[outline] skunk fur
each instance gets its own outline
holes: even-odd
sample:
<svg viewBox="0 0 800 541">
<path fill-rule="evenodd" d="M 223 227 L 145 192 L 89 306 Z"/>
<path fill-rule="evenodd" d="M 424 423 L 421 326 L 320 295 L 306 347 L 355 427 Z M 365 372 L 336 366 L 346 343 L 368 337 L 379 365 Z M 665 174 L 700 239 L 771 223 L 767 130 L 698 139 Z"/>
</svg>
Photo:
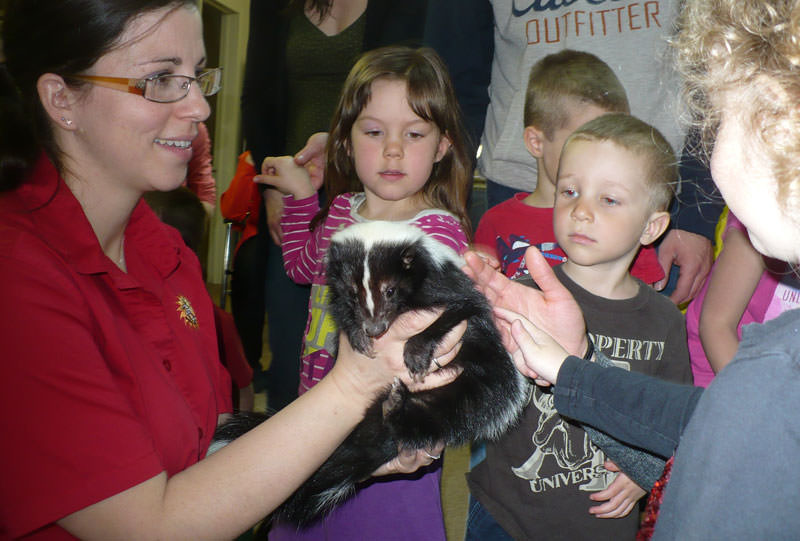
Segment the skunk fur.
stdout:
<svg viewBox="0 0 800 541">
<path fill-rule="evenodd" d="M 487 301 L 460 269 L 463 262 L 454 251 L 431 238 L 414 226 L 393 222 L 371 222 L 353 225 L 334 235 L 328 252 L 327 271 L 332 315 L 340 329 L 346 333 L 354 349 L 369 355 L 373 338 L 382 335 L 400 314 L 416 309 L 445 308 L 443 314 L 424 331 L 408 340 L 404 352 L 405 362 L 412 377 L 421 378 L 430 371 L 435 348 L 451 328 L 466 319 L 468 324 L 460 351 L 448 367 L 460 366 L 464 370 L 452 383 L 435 389 L 412 393 L 399 381 L 377 396 L 361 422 L 325 463 L 276 511 L 275 516 L 301 526 L 316 520 L 352 494 L 360 481 L 367 479 L 376 468 L 398 455 L 398 446 L 411 449 L 429 448 L 440 441 L 448 445 L 462 445 L 472 440 L 495 440 L 515 423 L 528 397 L 528 382 L 516 369 L 503 347 Z"/>
</svg>

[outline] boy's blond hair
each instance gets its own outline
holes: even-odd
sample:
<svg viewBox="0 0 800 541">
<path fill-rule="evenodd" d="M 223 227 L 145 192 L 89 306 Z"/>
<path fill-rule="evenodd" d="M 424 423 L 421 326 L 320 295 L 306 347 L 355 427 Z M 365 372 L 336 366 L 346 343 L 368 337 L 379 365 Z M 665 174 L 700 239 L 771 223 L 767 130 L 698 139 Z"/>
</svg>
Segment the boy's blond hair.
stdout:
<svg viewBox="0 0 800 541">
<path fill-rule="evenodd" d="M 794 221 L 800 225 L 800 88 L 800 0 L 705 0 L 686 3 L 678 22 L 678 32 L 672 41 L 676 54 L 677 65 L 685 80 L 684 92 L 694 113 L 693 117 L 703 130 L 706 149 L 711 147 L 720 118 L 721 107 L 720 98 L 726 90 L 734 88 L 744 92 L 744 101 L 738 105 L 755 138 L 760 138 L 778 185 L 778 202 Z"/>
<path fill-rule="evenodd" d="M 546 56 L 532 66 L 528 81 L 524 111 L 524 125 L 535 127 L 543 132 L 548 139 L 552 139 L 554 132 L 568 123 L 573 104 L 569 100 L 595 105 L 609 112 L 627 113 L 630 111 L 626 93 L 623 86 L 610 67 L 595 55 L 585 52 L 568 49 Z"/>
<path fill-rule="evenodd" d="M 649 165 L 649 170 L 643 172 L 645 182 L 650 190 L 649 198 L 652 211 L 663 211 L 667 210 L 674 195 L 679 177 L 677 161 L 670 144 L 656 128 L 630 115 L 622 113 L 609 113 L 600 116 L 584 124 L 569 136 L 565 142 L 563 152 L 574 140 L 597 141 L 610 141 L 635 154 L 644 157 Z"/>
</svg>

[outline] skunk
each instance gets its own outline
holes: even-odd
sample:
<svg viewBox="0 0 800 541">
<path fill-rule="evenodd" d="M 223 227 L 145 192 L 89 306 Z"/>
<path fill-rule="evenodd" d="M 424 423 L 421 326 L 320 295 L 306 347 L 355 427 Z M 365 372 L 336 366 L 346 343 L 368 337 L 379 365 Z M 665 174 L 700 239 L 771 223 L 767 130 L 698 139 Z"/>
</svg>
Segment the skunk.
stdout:
<svg viewBox="0 0 800 541">
<path fill-rule="evenodd" d="M 440 441 L 448 445 L 461 445 L 474 440 L 494 440 L 515 424 L 528 398 L 529 383 L 517 370 L 503 346 L 487 301 L 461 269 L 463 261 L 453 250 L 436 241 L 415 226 L 394 222 L 371 222 L 353 225 L 333 235 L 327 257 L 327 282 L 330 288 L 330 309 L 336 324 L 347 336 L 353 349 L 370 355 L 372 339 L 381 336 L 400 314 L 417 309 L 445 308 L 443 314 L 424 331 L 408 340 L 404 352 L 405 363 L 414 379 L 422 379 L 431 369 L 435 349 L 440 341 L 455 325 L 466 319 L 468 323 L 460 351 L 447 367 L 461 367 L 464 371 L 452 382 L 439 388 L 412 393 L 399 380 L 378 395 L 361 422 L 325 463 L 275 512 L 275 517 L 302 526 L 318 519 L 354 492 L 357 484 L 368 478 L 376 468 L 397 456 L 398 446 L 411 449 L 429 448 Z"/>
</svg>

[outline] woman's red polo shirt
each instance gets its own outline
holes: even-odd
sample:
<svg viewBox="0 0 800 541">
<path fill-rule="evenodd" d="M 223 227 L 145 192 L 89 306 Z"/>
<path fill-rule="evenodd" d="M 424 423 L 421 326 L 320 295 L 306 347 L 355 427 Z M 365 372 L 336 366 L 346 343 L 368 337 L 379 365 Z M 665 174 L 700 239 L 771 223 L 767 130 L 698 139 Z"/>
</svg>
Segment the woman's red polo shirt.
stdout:
<svg viewBox="0 0 800 541">
<path fill-rule="evenodd" d="M 3 442 L 0 453 L 4 471 L 0 491 L 0 537 L 15 537 L 32 533 L 49 539 L 67 536 L 53 521 L 140 483 L 165 470 L 171 476 L 203 458 L 220 413 L 230 411 L 230 379 L 219 361 L 211 299 L 206 293 L 197 256 L 185 246 L 177 232 L 161 223 L 142 200 L 135 209 L 125 232 L 126 274 L 104 255 L 80 205 L 48 160 L 42 157 L 27 185 L 0 197 L 0 402 L 3 413 Z"/>
</svg>

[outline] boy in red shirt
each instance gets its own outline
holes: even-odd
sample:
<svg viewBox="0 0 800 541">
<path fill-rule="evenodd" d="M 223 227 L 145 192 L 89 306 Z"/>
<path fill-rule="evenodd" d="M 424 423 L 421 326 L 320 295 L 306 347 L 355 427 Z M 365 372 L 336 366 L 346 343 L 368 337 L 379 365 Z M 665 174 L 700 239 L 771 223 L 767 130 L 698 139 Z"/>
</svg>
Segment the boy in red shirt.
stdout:
<svg viewBox="0 0 800 541">
<path fill-rule="evenodd" d="M 546 56 L 532 67 L 527 88 L 524 112 L 524 143 L 530 154 L 538 160 L 538 176 L 536 188 L 531 194 L 520 192 L 510 199 L 488 210 L 479 222 L 474 239 L 476 249 L 491 255 L 499 261 L 505 275 L 512 278 L 527 274 L 524 264 L 524 252 L 531 245 L 537 246 L 553 266 L 564 261 L 567 257 L 556 242 L 553 230 L 553 211 L 556 179 L 561 151 L 567 137 L 582 124 L 608 112 L 630 113 L 625 89 L 609 66 L 597 57 L 589 53 L 571 50 L 564 51 Z M 630 273 L 649 285 L 662 279 L 664 275 L 653 246 L 646 246 L 637 254 Z"/>
</svg>

